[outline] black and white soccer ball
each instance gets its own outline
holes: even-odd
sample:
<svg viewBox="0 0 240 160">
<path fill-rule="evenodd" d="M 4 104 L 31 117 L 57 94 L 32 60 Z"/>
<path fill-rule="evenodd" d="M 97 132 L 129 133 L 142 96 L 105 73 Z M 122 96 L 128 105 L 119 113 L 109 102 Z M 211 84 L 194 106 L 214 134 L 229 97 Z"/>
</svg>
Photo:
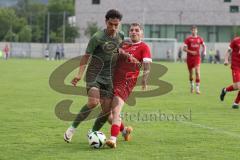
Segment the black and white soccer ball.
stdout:
<svg viewBox="0 0 240 160">
<path fill-rule="evenodd" d="M 101 148 L 105 145 L 106 141 L 106 137 L 102 132 L 98 131 L 95 131 L 88 134 L 88 140 L 90 147 L 97 149 Z"/>
</svg>

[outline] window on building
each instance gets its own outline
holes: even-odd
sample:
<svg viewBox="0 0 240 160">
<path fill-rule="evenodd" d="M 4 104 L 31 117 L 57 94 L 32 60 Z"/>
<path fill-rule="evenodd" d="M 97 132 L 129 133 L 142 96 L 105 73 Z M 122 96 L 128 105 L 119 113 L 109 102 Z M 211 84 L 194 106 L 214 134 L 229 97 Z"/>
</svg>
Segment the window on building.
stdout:
<svg viewBox="0 0 240 160">
<path fill-rule="evenodd" d="M 145 25 L 144 30 L 144 37 L 147 38 L 161 38 L 161 26 L 159 25 Z"/>
<path fill-rule="evenodd" d="M 190 32 L 185 32 L 181 31 L 183 32 L 178 32 L 174 33 L 176 34 L 176 37 L 174 38 L 176 38 L 178 42 L 183 42 L 190 34 Z"/>
<path fill-rule="evenodd" d="M 190 34 L 191 36 L 191 26 L 175 26 L 175 37 L 179 42 L 183 42 L 185 38 L 189 36 Z"/>
<path fill-rule="evenodd" d="M 206 30 L 207 28 L 207 37 L 206 41 L 209 42 L 218 42 L 219 38 L 218 37 L 218 28 L 215 26 L 207 26 Z"/>
<path fill-rule="evenodd" d="M 234 36 L 233 33 L 233 27 L 231 26 L 219 26 L 217 27 L 218 33 L 218 38 L 219 38 L 218 42 L 229 42 L 232 38 Z"/>
<path fill-rule="evenodd" d="M 122 24 L 121 29 L 124 33 L 124 36 L 127 37 L 128 37 L 129 27 L 130 29 L 130 24 Z"/>
<path fill-rule="evenodd" d="M 100 0 L 92 0 L 92 4 L 100 4 Z"/>
<path fill-rule="evenodd" d="M 153 25 L 151 26 L 151 30 L 150 34 L 151 38 L 160 38 L 161 36 L 161 34 L 160 25 Z"/>
<path fill-rule="evenodd" d="M 224 2 L 231 2 L 231 0 L 224 0 Z"/>
<path fill-rule="evenodd" d="M 230 6 L 230 12 L 233 13 L 238 13 L 239 11 L 239 6 Z"/>
<path fill-rule="evenodd" d="M 150 38 L 151 37 L 150 32 L 151 34 L 151 25 L 145 25 L 144 28 L 144 37 L 146 38 Z"/>
</svg>

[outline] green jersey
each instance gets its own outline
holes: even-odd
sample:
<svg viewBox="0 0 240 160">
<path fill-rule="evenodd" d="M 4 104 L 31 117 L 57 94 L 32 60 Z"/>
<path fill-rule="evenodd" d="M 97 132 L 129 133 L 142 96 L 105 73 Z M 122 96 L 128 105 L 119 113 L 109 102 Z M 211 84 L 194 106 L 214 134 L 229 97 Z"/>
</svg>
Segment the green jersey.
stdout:
<svg viewBox="0 0 240 160">
<path fill-rule="evenodd" d="M 92 57 L 88 67 L 86 76 L 87 78 L 87 82 L 92 82 L 97 81 L 104 84 L 108 84 L 112 79 L 112 74 L 114 67 L 116 63 L 118 49 L 124 38 L 124 36 L 122 32 L 118 32 L 116 36 L 112 38 L 107 35 L 106 30 L 102 30 L 95 33 L 90 40 L 87 47 L 86 52 L 88 54 L 92 55 Z"/>
</svg>

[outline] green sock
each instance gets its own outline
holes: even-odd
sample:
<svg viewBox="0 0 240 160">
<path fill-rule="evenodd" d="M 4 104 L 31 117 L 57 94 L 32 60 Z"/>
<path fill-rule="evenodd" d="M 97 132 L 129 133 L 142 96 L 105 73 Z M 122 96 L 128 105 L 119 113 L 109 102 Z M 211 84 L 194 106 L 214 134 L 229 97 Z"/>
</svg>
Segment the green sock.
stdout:
<svg viewBox="0 0 240 160">
<path fill-rule="evenodd" d="M 81 109 L 79 113 L 76 117 L 72 124 L 72 127 L 77 128 L 80 123 L 85 120 L 90 113 L 91 111 L 91 109 L 85 104 Z"/>
<path fill-rule="evenodd" d="M 94 125 L 92 129 L 92 131 L 99 131 L 106 122 L 108 119 L 109 113 L 103 113 L 101 112 L 98 116 L 98 117 L 95 121 Z"/>
</svg>

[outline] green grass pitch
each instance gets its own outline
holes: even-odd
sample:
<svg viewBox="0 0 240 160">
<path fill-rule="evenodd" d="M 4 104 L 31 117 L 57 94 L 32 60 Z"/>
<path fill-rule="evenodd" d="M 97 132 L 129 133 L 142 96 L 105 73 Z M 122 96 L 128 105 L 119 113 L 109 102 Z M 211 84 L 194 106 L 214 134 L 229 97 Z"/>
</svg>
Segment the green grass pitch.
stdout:
<svg viewBox="0 0 240 160">
<path fill-rule="evenodd" d="M 137 113 L 148 115 L 159 112 L 169 115 L 181 115 L 190 116 L 191 109 L 191 119 L 188 117 L 180 121 L 170 119 L 169 121 L 165 119 L 158 120 L 146 119 L 125 119 L 125 123 L 134 127 L 132 141 L 128 142 L 124 142 L 121 136 L 119 139 L 117 149 L 109 149 L 107 148 L 96 150 L 89 148 L 86 136 L 87 131 L 92 127 L 93 120 L 82 123 L 76 133 L 71 144 L 68 144 L 63 141 L 63 134 L 70 123 L 59 120 L 55 115 L 54 110 L 56 104 L 61 100 L 66 99 L 70 99 L 74 100 L 73 106 L 70 111 L 77 113 L 80 108 L 86 101 L 86 97 L 61 94 L 51 89 L 48 82 L 50 74 L 64 61 L 25 60 L 23 59 L 11 59 L 7 61 L 0 59 L 0 156 L 0 160 L 41 160 L 45 159 L 50 160 L 76 160 L 81 159 L 98 160 L 102 159 L 125 160 L 139 159 L 148 160 L 152 159 L 171 160 L 202 160 L 210 159 L 212 160 L 239 159 L 240 155 L 240 111 L 231 109 L 231 106 L 237 92 L 228 93 L 224 102 L 220 102 L 219 97 L 220 90 L 224 87 L 232 83 L 230 68 L 219 64 L 202 64 L 201 69 L 201 95 L 191 94 L 190 95 L 187 68 L 185 63 L 160 63 L 164 65 L 168 68 L 168 72 L 159 79 L 169 82 L 173 85 L 173 90 L 169 93 L 158 97 L 146 98 L 138 98 L 136 106 L 132 107 L 124 106 L 124 113 L 132 114 Z M 109 124 L 106 124 L 101 130 L 109 137 Z M 71 77 L 70 75 L 66 81 L 70 81 Z"/>
</svg>

